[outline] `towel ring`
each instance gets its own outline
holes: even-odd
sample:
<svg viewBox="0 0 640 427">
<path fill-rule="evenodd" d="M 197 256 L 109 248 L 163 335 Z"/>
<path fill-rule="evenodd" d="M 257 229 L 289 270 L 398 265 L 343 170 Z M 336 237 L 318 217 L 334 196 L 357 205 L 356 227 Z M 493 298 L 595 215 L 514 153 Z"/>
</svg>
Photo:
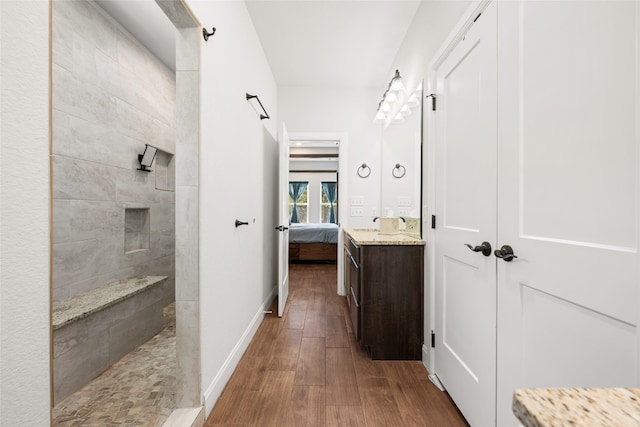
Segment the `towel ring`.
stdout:
<svg viewBox="0 0 640 427">
<path fill-rule="evenodd" d="M 405 176 L 406 172 L 406 168 L 400 164 L 398 163 L 397 163 L 392 171 L 392 175 L 396 178 L 401 178 Z M 401 172 L 397 172 L 395 171 L 400 171 L 401 169 Z"/>
<path fill-rule="evenodd" d="M 369 166 L 365 163 L 364 163 L 358 168 L 357 173 L 357 175 L 362 178 L 366 178 L 371 174 L 371 170 Z"/>
</svg>

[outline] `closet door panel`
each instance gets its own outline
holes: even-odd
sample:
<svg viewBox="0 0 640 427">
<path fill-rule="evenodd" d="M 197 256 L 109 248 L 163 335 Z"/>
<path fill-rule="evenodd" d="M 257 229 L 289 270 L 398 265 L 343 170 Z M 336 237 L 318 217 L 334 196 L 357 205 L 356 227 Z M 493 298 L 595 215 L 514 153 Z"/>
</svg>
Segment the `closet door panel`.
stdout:
<svg viewBox="0 0 640 427">
<path fill-rule="evenodd" d="M 499 2 L 498 166 L 498 245 L 511 245 L 518 258 L 510 262 L 498 259 L 498 425 L 513 425 L 517 422 L 511 413 L 511 397 L 515 387 L 636 386 L 638 382 L 636 327 L 639 303 L 638 211 L 639 203 L 640 101 L 638 60 L 640 3 L 632 1 L 560 2 Z"/>
<path fill-rule="evenodd" d="M 485 242 L 494 243 L 496 236 L 496 149 L 497 145 L 496 124 L 496 8 L 493 2 L 481 14 L 451 51 L 444 54 L 441 63 L 435 68 L 437 83 L 437 109 L 434 114 L 436 133 L 435 151 L 436 163 L 436 215 L 438 223 L 435 232 L 435 296 L 436 312 L 435 373 L 471 425 L 488 426 L 495 424 L 496 358 L 496 260 L 490 251 L 486 254 L 471 250 Z"/>
</svg>

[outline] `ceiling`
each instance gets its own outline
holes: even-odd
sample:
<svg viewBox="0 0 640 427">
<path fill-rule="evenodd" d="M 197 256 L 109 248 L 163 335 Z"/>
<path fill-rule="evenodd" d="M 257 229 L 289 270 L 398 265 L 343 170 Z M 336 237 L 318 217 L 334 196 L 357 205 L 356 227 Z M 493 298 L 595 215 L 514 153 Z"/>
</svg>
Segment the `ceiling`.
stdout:
<svg viewBox="0 0 640 427">
<path fill-rule="evenodd" d="M 278 86 L 365 87 L 379 87 L 387 82 L 391 76 L 392 62 L 420 4 L 419 0 L 246 0 L 246 4 Z M 175 69 L 175 39 L 173 26 L 153 0 L 94 0 L 169 67 Z"/>
</svg>

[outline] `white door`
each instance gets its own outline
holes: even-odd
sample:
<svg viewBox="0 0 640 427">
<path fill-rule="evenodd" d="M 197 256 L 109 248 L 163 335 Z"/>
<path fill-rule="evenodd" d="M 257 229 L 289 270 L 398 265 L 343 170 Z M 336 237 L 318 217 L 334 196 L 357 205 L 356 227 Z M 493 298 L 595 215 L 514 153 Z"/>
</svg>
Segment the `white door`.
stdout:
<svg viewBox="0 0 640 427">
<path fill-rule="evenodd" d="M 474 249 L 486 241 L 493 246 L 496 238 L 496 137 L 496 6 L 492 4 L 482 14 L 455 47 L 436 67 L 437 110 L 435 114 L 436 134 L 436 226 L 435 234 L 436 322 L 435 372 L 471 426 L 488 426 L 495 425 L 496 349 L 496 260 L 491 250 L 473 252 L 465 243 Z"/>
<path fill-rule="evenodd" d="M 289 170 L 289 137 L 283 122 L 279 140 L 279 208 L 279 223 L 275 229 L 279 231 L 278 248 L 278 256 L 279 260 L 278 275 L 278 316 L 282 317 L 288 296 L 289 290 L 289 189 L 288 191 L 289 184 L 288 180 Z"/>
<path fill-rule="evenodd" d="M 565 2 L 499 2 L 499 62 L 498 245 L 510 245 L 518 258 L 510 262 L 498 260 L 498 426 L 518 425 L 511 409 L 513 390 L 521 387 L 638 386 L 638 342 L 635 334 L 638 317 L 639 256 L 638 251 L 640 120 L 640 35 L 640 2 L 635 1 Z"/>
</svg>

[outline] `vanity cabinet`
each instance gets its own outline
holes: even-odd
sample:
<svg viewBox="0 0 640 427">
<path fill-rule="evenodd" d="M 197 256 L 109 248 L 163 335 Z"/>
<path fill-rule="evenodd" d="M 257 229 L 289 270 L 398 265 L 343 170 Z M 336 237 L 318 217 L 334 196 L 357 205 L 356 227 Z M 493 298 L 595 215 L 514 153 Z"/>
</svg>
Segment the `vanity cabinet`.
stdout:
<svg viewBox="0 0 640 427">
<path fill-rule="evenodd" d="M 357 238 L 345 233 L 345 279 L 350 307 L 350 313 L 356 338 L 373 359 L 400 360 L 421 360 L 423 339 L 423 308 L 424 242 L 417 239 L 403 237 L 388 236 L 381 239 L 375 238 L 368 240 L 361 234 L 354 232 Z"/>
</svg>

